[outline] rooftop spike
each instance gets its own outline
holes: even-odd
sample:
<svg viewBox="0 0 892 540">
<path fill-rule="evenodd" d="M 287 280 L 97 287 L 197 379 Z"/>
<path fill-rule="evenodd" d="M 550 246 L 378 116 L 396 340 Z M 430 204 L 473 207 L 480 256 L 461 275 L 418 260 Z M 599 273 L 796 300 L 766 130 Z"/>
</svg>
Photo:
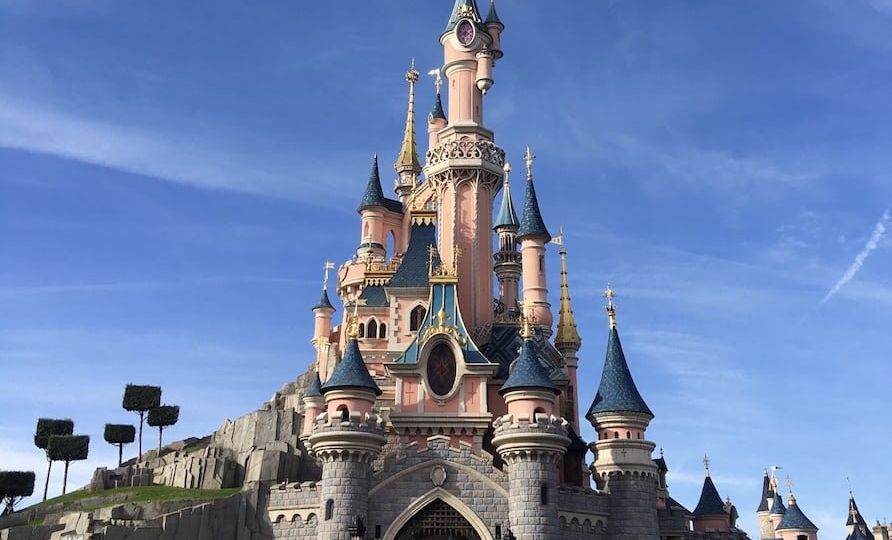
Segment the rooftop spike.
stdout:
<svg viewBox="0 0 892 540">
<path fill-rule="evenodd" d="M 726 516 L 725 505 L 719 494 L 713 481 L 708 473 L 708 467 L 701 493 L 700 498 L 696 507 L 693 512 L 695 517 L 714 516 Z"/>
<path fill-rule="evenodd" d="M 324 274 L 321 299 L 312 309 L 315 311 L 317 309 L 335 309 L 330 301 L 327 293 L 327 289 L 329 278 L 329 270 L 336 268 L 334 263 L 326 260 L 323 266 Z"/>
<path fill-rule="evenodd" d="M 372 168 L 365 192 L 363 196 L 358 210 L 361 212 L 367 208 L 378 207 L 385 207 L 387 206 L 381 185 L 378 164 L 378 156 L 374 153 Z"/>
<path fill-rule="evenodd" d="M 475 0 L 456 0 L 448 22 L 444 32 L 451 31 L 461 19 L 469 19 L 475 23 L 480 24 L 482 20 L 479 14 L 480 13 Z"/>
<path fill-rule="evenodd" d="M 492 25 L 496 25 L 504 28 L 504 25 L 500 19 L 496 11 L 495 0 L 490 0 L 490 4 L 488 14 L 485 20 L 485 23 L 487 26 Z"/>
<path fill-rule="evenodd" d="M 443 108 L 441 97 L 442 77 L 440 68 L 436 68 L 428 72 L 428 75 L 435 77 L 434 81 L 436 92 L 436 96 L 434 105 L 428 117 L 428 122 L 430 123 L 435 119 L 439 119 L 446 120 L 447 118 Z"/>
<path fill-rule="evenodd" d="M 561 281 L 560 286 L 561 290 L 559 316 L 555 340 L 555 344 L 558 349 L 565 348 L 575 348 L 577 351 L 581 345 L 581 338 L 578 332 L 572 307 L 569 290 L 566 261 L 567 251 L 562 245 L 559 252 L 561 259 Z"/>
<path fill-rule="evenodd" d="M 417 151 L 414 122 L 415 118 L 414 106 L 415 100 L 415 83 L 418 81 L 420 73 L 416 70 L 414 58 L 410 68 L 406 74 L 406 79 L 409 84 L 409 95 L 408 108 L 405 129 L 400 152 L 395 165 L 396 173 L 408 173 L 417 174 L 421 172 L 421 166 Z"/>
</svg>

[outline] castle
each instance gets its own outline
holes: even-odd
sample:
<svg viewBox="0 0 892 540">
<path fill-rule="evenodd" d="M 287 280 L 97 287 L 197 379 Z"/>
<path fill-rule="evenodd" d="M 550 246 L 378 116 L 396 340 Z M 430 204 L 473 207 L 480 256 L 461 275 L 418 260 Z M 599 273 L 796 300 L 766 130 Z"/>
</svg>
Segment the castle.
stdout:
<svg viewBox="0 0 892 540">
<path fill-rule="evenodd" d="M 613 290 L 605 289 L 607 342 L 600 385 L 595 396 L 578 395 L 577 373 L 581 344 L 571 301 L 567 255 L 560 235 L 553 238 L 539 209 L 532 151 L 527 147 L 519 180 L 484 120 L 485 96 L 494 83 L 494 65 L 503 55 L 499 38 L 505 29 L 492 1 L 485 16 L 474 0 L 456 0 L 439 40 L 445 57 L 442 68 L 436 71 L 436 96 L 427 120 L 428 148 L 423 163 L 419 156 L 415 120 L 417 70 L 408 70 L 408 109 L 401 147 L 395 163 L 395 199 L 385 195 L 377 156 L 359 203 L 360 233 L 356 252 L 337 268 L 336 292 L 342 306 L 340 317 L 328 291 L 328 262 L 319 301 L 313 308 L 315 357 L 311 371 L 283 388 L 261 409 L 224 425 L 210 437 L 179 442 L 113 470 L 97 469 L 91 486 L 95 491 L 123 485 L 159 484 L 187 488 L 242 487 L 241 492 L 220 503 L 158 505 L 144 508 L 132 505 L 55 515 L 57 522 L 31 528 L 13 516 L 0 520 L 0 539 L 111 538 L 173 539 L 430 540 L 749 540 L 737 526 L 737 507 L 720 496 L 707 462 L 701 497 L 692 512 L 671 497 L 667 483 L 668 461 L 646 434 L 655 415 L 638 390 L 621 343 Z M 791 492 L 784 499 L 775 476 L 766 471 L 757 513 L 760 540 L 818 540 L 818 530 Z M 850 496 L 847 540 L 889 540 L 892 526 L 869 527 Z M 549 244 L 560 244 L 559 301 L 551 305 L 545 253 Z M 589 443 L 580 438 L 583 420 L 592 424 L 597 439 Z M 521 197 L 516 211 L 512 189 Z"/>
</svg>

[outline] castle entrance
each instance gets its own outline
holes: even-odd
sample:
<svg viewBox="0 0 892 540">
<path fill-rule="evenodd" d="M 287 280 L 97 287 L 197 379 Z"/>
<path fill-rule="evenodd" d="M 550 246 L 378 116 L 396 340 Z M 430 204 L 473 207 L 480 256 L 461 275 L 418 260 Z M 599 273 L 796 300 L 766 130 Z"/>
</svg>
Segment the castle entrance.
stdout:
<svg viewBox="0 0 892 540">
<path fill-rule="evenodd" d="M 436 499 L 411 518 L 396 536 L 396 540 L 482 540 L 474 528 L 458 511 L 440 499 Z"/>
</svg>

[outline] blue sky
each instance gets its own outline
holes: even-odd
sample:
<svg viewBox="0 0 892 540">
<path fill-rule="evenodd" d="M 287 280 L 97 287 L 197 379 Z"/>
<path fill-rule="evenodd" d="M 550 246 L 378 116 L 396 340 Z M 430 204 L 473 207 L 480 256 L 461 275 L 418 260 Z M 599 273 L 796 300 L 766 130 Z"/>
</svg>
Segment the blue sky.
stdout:
<svg viewBox="0 0 892 540">
<path fill-rule="evenodd" d="M 842 537 L 849 476 L 863 513 L 872 521 L 888 513 L 892 336 L 892 240 L 885 234 L 892 200 L 892 3 L 888 0 L 745 2 L 502 2 L 499 10 L 507 26 L 494 89 L 486 98 L 486 123 L 516 163 L 526 143 L 534 148 L 539 197 L 548 226 L 565 229 L 574 304 L 583 337 L 581 402 L 594 397 L 608 330 L 599 293 L 609 280 L 618 291 L 620 332 L 639 387 L 656 415 L 648 436 L 666 450 L 673 496 L 693 508 L 702 482 L 702 455 L 709 453 L 720 492 L 735 501 L 752 535 L 763 467 L 778 463 L 793 479 L 800 504 L 827 537 Z M 6 0 L 0 2 L 0 377 L 0 468 L 45 467 L 30 439 L 37 416 L 69 416 L 94 439 L 90 463 L 73 465 L 73 482 L 86 482 L 94 466 L 112 463 L 115 450 L 101 441 L 102 423 L 134 420 L 118 406 L 126 382 L 161 384 L 168 402 L 183 405 L 180 425 L 168 431 L 171 439 L 203 434 L 256 407 L 311 362 L 311 317 L 324 259 L 345 260 L 360 237 L 356 209 L 374 151 L 390 164 L 399 147 L 405 108 L 404 72 L 411 56 L 426 70 L 442 60 L 437 39 L 452 2 L 250 3 L 154 3 L 69 0 L 52 4 Z M 423 113 L 432 101 L 432 85 L 422 85 L 418 95 Z M 557 261 L 551 252 L 552 300 L 557 300 Z"/>
</svg>

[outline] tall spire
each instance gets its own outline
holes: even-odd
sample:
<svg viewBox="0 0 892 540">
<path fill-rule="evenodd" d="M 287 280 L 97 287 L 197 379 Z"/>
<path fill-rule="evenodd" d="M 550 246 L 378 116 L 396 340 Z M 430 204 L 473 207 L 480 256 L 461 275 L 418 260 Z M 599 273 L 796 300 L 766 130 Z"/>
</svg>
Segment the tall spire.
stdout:
<svg viewBox="0 0 892 540">
<path fill-rule="evenodd" d="M 578 350 L 581 345 L 581 339 L 578 332 L 571 304 L 567 274 L 566 258 L 567 254 L 566 249 L 562 245 L 559 252 L 561 259 L 561 281 L 560 286 L 561 290 L 559 316 L 555 340 L 555 344 L 558 349 L 573 347 Z"/>
<path fill-rule="evenodd" d="M 408 108 L 405 129 L 400 152 L 397 159 L 395 166 L 397 173 L 410 173 L 416 175 L 421 172 L 421 166 L 417 151 L 415 135 L 415 84 L 419 78 L 419 73 L 416 69 L 414 60 L 413 58 L 410 69 L 406 72 L 406 79 L 409 84 L 409 95 Z"/>
<path fill-rule="evenodd" d="M 367 186 L 359 207 L 360 212 L 366 208 L 379 207 L 386 207 L 385 199 L 381 185 L 378 164 L 378 156 L 374 153 L 372 168 Z"/>
<path fill-rule="evenodd" d="M 534 186 L 532 168 L 534 157 L 529 146 L 527 146 L 524 156 L 527 174 L 526 193 L 523 211 L 520 226 L 518 233 L 518 239 L 522 239 L 525 237 L 540 237 L 546 240 L 551 238 L 542 218 Z"/>
</svg>

